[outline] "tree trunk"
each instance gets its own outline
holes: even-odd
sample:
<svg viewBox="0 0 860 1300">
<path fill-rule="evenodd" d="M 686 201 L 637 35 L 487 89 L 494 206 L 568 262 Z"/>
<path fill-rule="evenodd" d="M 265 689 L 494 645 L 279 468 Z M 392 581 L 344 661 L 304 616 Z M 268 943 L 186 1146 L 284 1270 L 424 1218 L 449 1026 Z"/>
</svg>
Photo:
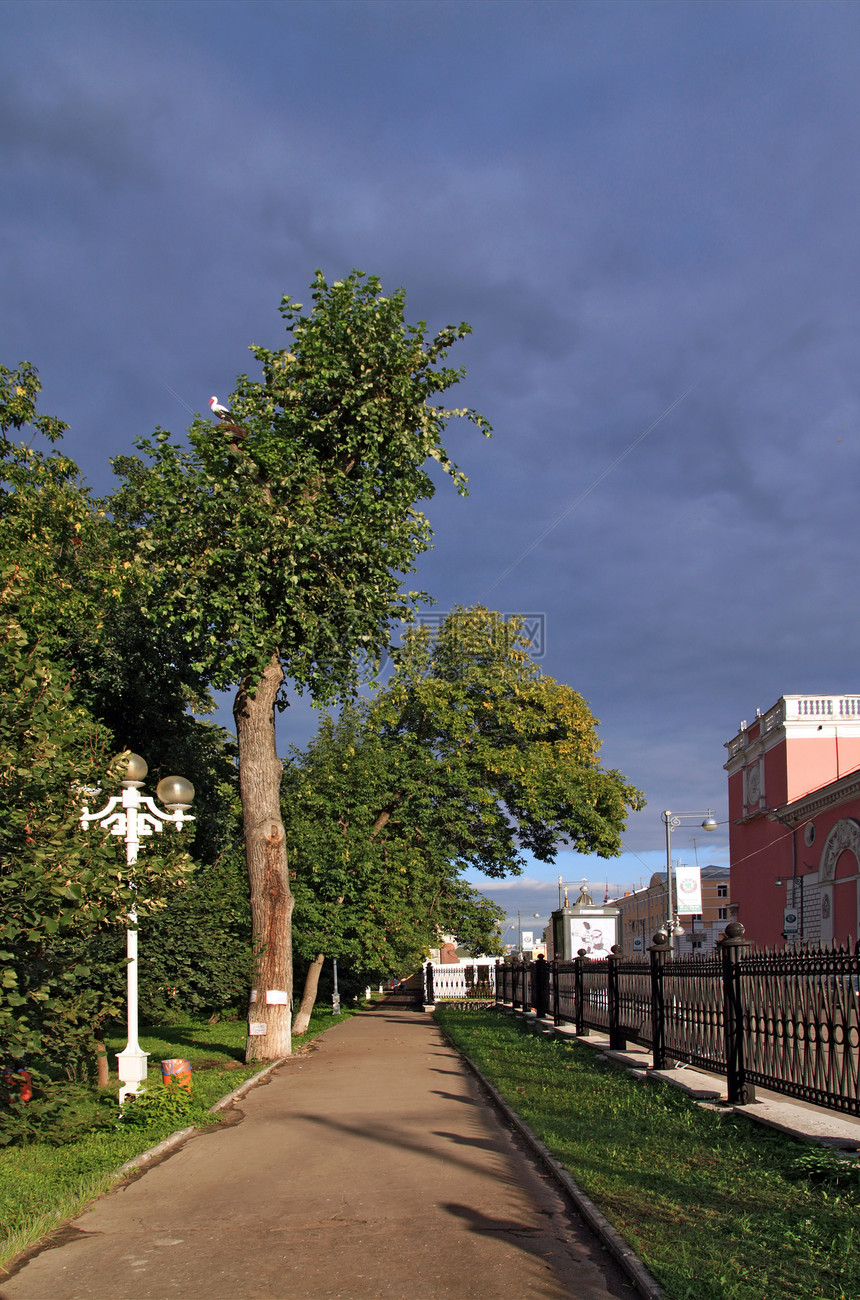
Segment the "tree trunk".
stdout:
<svg viewBox="0 0 860 1300">
<path fill-rule="evenodd" d="M 106 1049 L 105 1044 L 98 1036 L 95 1040 L 95 1048 L 97 1068 L 97 1086 L 100 1090 L 109 1086 L 109 1062 Z"/>
<path fill-rule="evenodd" d="M 291 939 L 292 894 L 290 889 L 284 830 L 280 810 L 281 763 L 276 751 L 274 706 L 283 678 L 279 655 L 275 653 L 257 683 L 243 679 L 234 702 L 238 747 L 240 789 L 250 893 L 254 957 L 254 972 L 249 1011 L 249 1031 L 246 1044 L 246 1061 L 275 1060 L 291 1053 L 292 960 Z"/>
<path fill-rule="evenodd" d="M 303 1034 L 307 1030 L 311 1014 L 315 1004 L 317 995 L 319 980 L 324 961 L 324 953 L 319 953 L 310 964 L 306 977 L 300 1007 L 296 1015 L 292 1032 L 296 1035 Z"/>
</svg>

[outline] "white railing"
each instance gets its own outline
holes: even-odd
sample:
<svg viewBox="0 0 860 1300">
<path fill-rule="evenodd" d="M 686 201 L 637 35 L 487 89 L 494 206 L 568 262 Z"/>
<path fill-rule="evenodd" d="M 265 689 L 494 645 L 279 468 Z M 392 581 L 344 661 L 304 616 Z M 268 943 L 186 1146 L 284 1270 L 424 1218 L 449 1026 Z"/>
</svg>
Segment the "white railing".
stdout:
<svg viewBox="0 0 860 1300">
<path fill-rule="evenodd" d="M 485 958 L 458 965 L 435 963 L 425 963 L 425 972 L 428 964 L 432 964 L 433 974 L 433 992 L 436 1001 L 477 997 L 495 997 L 495 981 L 496 959 Z"/>
<path fill-rule="evenodd" d="M 813 718 L 835 719 L 860 718 L 860 695 L 803 696 L 786 697 L 786 720 Z"/>
<path fill-rule="evenodd" d="M 785 723 L 804 722 L 813 719 L 821 719 L 833 721 L 848 720 L 860 720 L 860 693 L 846 696 L 837 695 L 819 696 L 786 696 L 765 714 L 757 717 L 755 721 L 759 724 L 759 739 Z M 730 759 L 746 748 L 748 741 L 747 736 L 749 724 L 743 723 L 738 736 L 727 745 Z"/>
</svg>

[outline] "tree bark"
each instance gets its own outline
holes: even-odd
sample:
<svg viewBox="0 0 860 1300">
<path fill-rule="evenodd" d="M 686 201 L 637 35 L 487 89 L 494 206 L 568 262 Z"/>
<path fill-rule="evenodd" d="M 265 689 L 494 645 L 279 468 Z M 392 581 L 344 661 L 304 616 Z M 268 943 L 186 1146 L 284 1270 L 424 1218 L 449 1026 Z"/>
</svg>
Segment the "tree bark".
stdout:
<svg viewBox="0 0 860 1300">
<path fill-rule="evenodd" d="M 249 1011 L 249 1029 L 246 1045 L 246 1061 L 275 1060 L 291 1053 L 292 964 L 291 925 L 293 898 L 290 888 L 285 839 L 280 810 L 281 763 L 276 750 L 274 708 L 283 677 L 279 654 L 274 654 L 257 683 L 245 678 L 240 685 L 234 704 L 238 746 L 240 788 L 250 895 L 254 956 L 254 972 Z"/>
<path fill-rule="evenodd" d="M 306 1032 L 313 1009 L 316 1002 L 319 981 L 325 957 L 324 953 L 318 953 L 309 966 L 306 976 L 300 1006 L 295 1018 L 293 1029 L 294 1035 L 300 1035 Z"/>
<path fill-rule="evenodd" d="M 95 1048 L 97 1068 L 97 1088 L 102 1089 L 108 1087 L 110 1082 L 109 1075 L 109 1062 L 105 1044 L 98 1036 L 95 1040 Z"/>
</svg>

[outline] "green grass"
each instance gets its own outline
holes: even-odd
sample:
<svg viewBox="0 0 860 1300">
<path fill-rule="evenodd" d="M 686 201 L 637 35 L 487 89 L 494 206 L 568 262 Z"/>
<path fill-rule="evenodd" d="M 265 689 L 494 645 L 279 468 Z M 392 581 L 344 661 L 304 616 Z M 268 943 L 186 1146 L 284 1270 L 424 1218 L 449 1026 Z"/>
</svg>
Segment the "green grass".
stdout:
<svg viewBox="0 0 860 1300">
<path fill-rule="evenodd" d="M 860 1298 L 860 1253 L 856 1237 L 860 1203 L 860 1168 L 850 1160 L 719 1111 L 703 1108 L 670 1086 L 642 1082 L 595 1059 L 593 1050 L 568 1041 L 534 1037 L 521 1022 L 494 1012 L 437 1010 L 437 1018 L 456 1045 L 468 1055 L 629 1242 L 672 1300 L 852 1300 Z"/>
<path fill-rule="evenodd" d="M 160 1060 L 175 1057 L 191 1060 L 195 1109 L 188 1118 L 161 1116 L 145 1127 L 118 1124 L 118 1081 L 114 1072 L 110 1087 L 100 1094 L 95 1089 L 78 1085 L 56 1085 L 54 1091 L 63 1104 L 47 1139 L 0 1149 L 0 1272 L 14 1255 L 36 1242 L 111 1186 L 116 1169 L 182 1127 L 219 1122 L 207 1113 L 210 1106 L 266 1066 L 263 1061 L 244 1065 L 246 1021 L 221 1021 L 211 1024 L 177 1016 L 169 1023 L 146 1027 L 140 1034 L 141 1047 L 150 1054 L 148 1084 L 158 1084 L 161 1078 Z M 314 1011 L 307 1033 L 294 1040 L 294 1051 L 300 1052 L 310 1040 L 350 1015 L 351 1010 L 336 1018 L 327 1012 Z M 107 1041 L 110 1059 L 125 1045 L 125 1036 Z"/>
</svg>

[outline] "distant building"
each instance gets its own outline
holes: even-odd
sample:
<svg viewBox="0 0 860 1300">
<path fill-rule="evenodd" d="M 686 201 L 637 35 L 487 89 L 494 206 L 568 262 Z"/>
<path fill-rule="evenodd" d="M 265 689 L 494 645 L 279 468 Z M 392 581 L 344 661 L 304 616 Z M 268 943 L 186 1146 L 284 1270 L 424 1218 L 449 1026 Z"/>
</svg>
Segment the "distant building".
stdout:
<svg viewBox="0 0 860 1300">
<path fill-rule="evenodd" d="M 702 895 L 702 912 L 697 914 L 682 915 L 680 919 L 686 933 L 674 940 L 675 953 L 681 956 L 712 953 L 732 914 L 730 870 L 727 866 L 708 865 L 701 869 Z M 614 899 L 612 904 L 620 910 L 619 939 L 624 957 L 644 955 L 652 945 L 654 934 L 666 923 L 667 915 L 666 871 L 653 873 L 648 887 Z"/>
<path fill-rule="evenodd" d="M 758 948 L 852 941 L 860 936 L 860 695 L 813 696 L 787 695 L 750 723 L 742 722 L 736 736 L 727 743 L 732 891 L 746 935 Z"/>
</svg>

